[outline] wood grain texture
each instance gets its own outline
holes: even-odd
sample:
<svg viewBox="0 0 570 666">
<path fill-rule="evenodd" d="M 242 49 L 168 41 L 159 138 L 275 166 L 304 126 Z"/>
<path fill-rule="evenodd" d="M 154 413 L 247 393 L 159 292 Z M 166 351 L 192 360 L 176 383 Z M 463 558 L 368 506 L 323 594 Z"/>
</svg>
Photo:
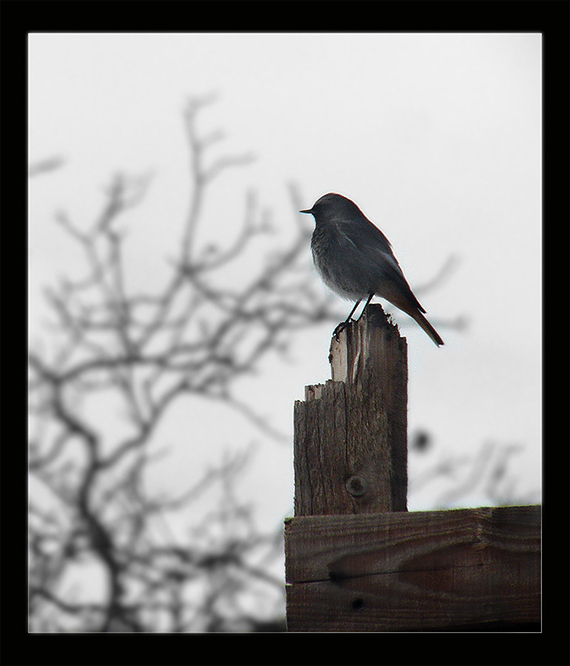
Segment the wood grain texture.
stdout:
<svg viewBox="0 0 570 666">
<path fill-rule="evenodd" d="M 407 348 L 405 339 L 399 337 L 397 328 L 389 323 L 380 306 L 369 306 L 367 313 L 360 321 L 347 327 L 331 345 L 331 360 L 333 381 L 305 388 L 305 401 L 296 401 L 294 409 L 295 515 L 323 515 L 388 511 L 405 511 L 407 504 Z"/>
<path fill-rule="evenodd" d="M 370 515 L 297 517 L 287 520 L 285 531 L 288 631 L 411 631 L 440 630 L 450 627 L 484 628 L 504 624 L 513 626 L 540 622 L 540 506 L 529 506 L 404 513 L 382 513 Z"/>
</svg>

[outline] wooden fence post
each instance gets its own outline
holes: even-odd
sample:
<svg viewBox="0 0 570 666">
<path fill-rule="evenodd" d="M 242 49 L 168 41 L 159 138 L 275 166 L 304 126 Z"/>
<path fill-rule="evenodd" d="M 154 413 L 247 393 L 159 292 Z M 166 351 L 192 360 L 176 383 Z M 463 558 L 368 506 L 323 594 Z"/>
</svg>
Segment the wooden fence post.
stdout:
<svg viewBox="0 0 570 666">
<path fill-rule="evenodd" d="M 390 324 L 380 305 L 372 305 L 358 322 L 347 327 L 331 344 L 330 358 L 333 379 L 325 384 L 305 387 L 305 401 L 296 401 L 294 412 L 295 515 L 312 515 L 366 513 L 384 511 L 406 511 L 407 501 L 407 341 L 400 337 L 396 326 Z"/>
<path fill-rule="evenodd" d="M 359 321 L 347 327 L 331 345 L 332 381 L 305 388 L 305 401 L 295 402 L 294 420 L 295 517 L 285 520 L 285 551 L 288 631 L 489 631 L 540 631 L 540 548 L 541 506 L 485 508 L 407 513 L 407 347 L 397 328 L 389 323 L 381 307 L 374 304 Z"/>
</svg>

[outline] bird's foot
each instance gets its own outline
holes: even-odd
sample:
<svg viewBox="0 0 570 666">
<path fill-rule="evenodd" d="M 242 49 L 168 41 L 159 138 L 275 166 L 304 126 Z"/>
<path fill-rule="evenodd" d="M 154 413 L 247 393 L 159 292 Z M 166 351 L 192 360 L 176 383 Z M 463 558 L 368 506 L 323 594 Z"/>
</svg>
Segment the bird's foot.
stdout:
<svg viewBox="0 0 570 666">
<path fill-rule="evenodd" d="M 348 326 L 355 321 L 352 318 L 348 318 L 348 319 L 338 324 L 336 328 L 334 330 L 332 336 L 333 337 L 334 337 L 338 342 L 340 333 Z"/>
</svg>

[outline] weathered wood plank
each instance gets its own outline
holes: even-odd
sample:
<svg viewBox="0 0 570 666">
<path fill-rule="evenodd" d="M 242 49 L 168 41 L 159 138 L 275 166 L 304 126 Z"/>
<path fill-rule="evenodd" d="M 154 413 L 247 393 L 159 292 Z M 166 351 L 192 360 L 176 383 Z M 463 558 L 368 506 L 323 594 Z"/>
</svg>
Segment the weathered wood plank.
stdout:
<svg viewBox="0 0 570 666">
<path fill-rule="evenodd" d="M 325 384 L 305 387 L 305 401 L 295 402 L 294 416 L 295 515 L 326 515 L 388 511 L 405 511 L 407 504 L 407 348 L 405 339 L 399 337 L 397 327 L 390 324 L 380 306 L 369 306 L 366 315 L 346 328 L 331 345 L 331 359 L 333 379 Z"/>
<path fill-rule="evenodd" d="M 287 521 L 285 530 L 288 631 L 391 631 L 443 629 L 447 626 L 534 623 L 540 622 L 540 506 L 468 509 L 444 511 L 342 516 L 296 517 Z"/>
</svg>

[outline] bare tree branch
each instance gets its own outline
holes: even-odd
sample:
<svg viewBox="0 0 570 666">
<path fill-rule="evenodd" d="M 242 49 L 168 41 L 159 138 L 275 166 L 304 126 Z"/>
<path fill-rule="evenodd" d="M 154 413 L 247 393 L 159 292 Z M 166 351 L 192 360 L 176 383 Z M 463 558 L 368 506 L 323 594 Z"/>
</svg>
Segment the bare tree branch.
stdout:
<svg viewBox="0 0 570 666">
<path fill-rule="evenodd" d="M 125 231 L 117 226 L 123 214 L 141 203 L 151 177 L 130 178 L 118 173 L 106 188 L 104 205 L 85 229 L 60 210 L 55 218 L 83 255 L 84 273 L 77 277 L 66 276 L 45 292 L 55 317 L 57 345 L 51 355 L 33 349 L 29 355 L 31 414 L 38 424 L 31 444 L 30 471 L 58 500 L 68 523 L 58 525 L 59 548 L 51 554 L 43 531 L 49 524 L 48 516 L 38 512 L 30 535 L 33 626 L 47 626 L 47 607 L 61 614 L 58 626 L 115 631 L 151 630 L 152 622 L 172 621 L 170 629 L 189 630 L 201 614 L 212 615 L 205 625 L 223 625 L 227 620 L 220 607 L 233 605 L 251 581 L 280 588 L 274 577 L 254 563 L 254 554 L 260 547 L 275 551 L 273 536 L 269 539 L 253 530 L 250 509 L 243 507 L 231 489 L 240 466 L 224 464 L 206 473 L 198 483 L 177 497 L 150 497 L 144 481 L 151 457 L 147 448 L 176 400 L 194 395 L 214 399 L 239 411 L 266 435 L 280 437 L 271 424 L 231 391 L 236 378 L 253 371 L 265 355 L 288 344 L 291 332 L 332 315 L 311 287 L 312 273 L 302 258 L 308 238 L 306 230 L 267 256 L 264 266 L 239 283 L 223 290 L 215 286 L 219 271 L 243 264 L 245 254 L 256 239 L 268 239 L 269 225 L 253 193 L 247 194 L 241 225 L 234 238 L 215 246 L 198 246 L 196 233 L 209 187 L 223 172 L 249 163 L 250 154 L 209 159 L 209 150 L 223 138 L 220 132 L 201 134 L 197 127 L 198 115 L 212 99 L 190 99 L 184 113 L 193 189 L 179 256 L 165 282 L 149 294 L 131 290 L 124 260 Z M 184 511 L 215 485 L 225 488 L 222 512 L 207 516 L 207 525 L 225 524 L 242 529 L 242 535 L 219 540 L 216 546 L 202 547 L 199 528 L 182 548 L 174 545 L 158 546 L 151 536 L 151 526 L 165 523 L 165 513 Z M 107 577 L 105 601 L 73 601 L 60 585 L 64 573 L 79 553 L 98 562 Z M 217 578 L 199 606 L 189 604 L 183 588 L 213 571 L 223 575 L 227 585 L 218 588 Z M 123 422 L 120 434 L 97 409 L 87 408 L 105 396 L 112 397 Z"/>
<path fill-rule="evenodd" d="M 48 158 L 44 159 L 31 164 L 28 169 L 28 177 L 32 177 L 52 171 L 61 167 L 64 163 L 64 159 L 60 156 L 55 156 Z"/>
<path fill-rule="evenodd" d="M 273 236 L 268 216 L 253 192 L 246 194 L 243 211 L 236 214 L 235 237 L 200 245 L 198 227 L 204 222 L 207 198 L 222 174 L 250 163 L 251 154 L 212 156 L 211 150 L 224 138 L 220 131 L 202 132 L 198 127 L 202 111 L 214 101 L 214 97 L 190 98 L 182 114 L 189 152 L 191 197 L 173 259 L 166 261 L 167 277 L 144 292 L 130 283 L 126 260 L 127 238 L 123 215 L 142 204 L 152 176 L 131 177 L 116 173 L 105 190 L 103 204 L 87 224 L 80 224 L 62 209 L 55 219 L 81 256 L 82 273 L 63 277 L 44 291 L 53 316 L 50 345 L 29 350 L 30 436 L 30 473 L 40 493 L 50 498 L 47 508 L 37 496 L 30 500 L 30 625 L 32 631 L 179 631 L 218 630 L 260 624 L 243 600 L 249 595 L 282 601 L 283 587 L 266 566 L 283 550 L 273 534 L 256 528 L 252 508 L 240 500 L 236 485 L 249 457 L 235 454 L 205 472 L 182 493 L 149 491 L 149 470 L 156 459 L 152 452 L 174 404 L 184 399 L 190 426 L 200 404 L 192 398 L 206 398 L 238 411 L 267 438 L 284 439 L 269 420 L 242 398 L 236 389 L 238 379 L 256 371 L 269 354 L 286 352 L 298 331 L 320 323 L 340 319 L 330 299 L 317 287 L 308 252 L 311 231 L 296 212 L 302 207 L 297 189 L 290 185 L 293 220 L 287 238 Z M 106 588 L 97 595 L 76 596 L 65 584 L 68 572 L 79 567 L 104 573 Z M 215 511 L 199 512 L 194 508 L 215 490 L 221 499 Z M 183 536 L 175 536 L 169 522 L 172 515 L 188 524 Z M 248 257 L 254 249 L 258 259 L 254 265 Z M 227 280 L 228 271 L 241 277 Z"/>
</svg>

